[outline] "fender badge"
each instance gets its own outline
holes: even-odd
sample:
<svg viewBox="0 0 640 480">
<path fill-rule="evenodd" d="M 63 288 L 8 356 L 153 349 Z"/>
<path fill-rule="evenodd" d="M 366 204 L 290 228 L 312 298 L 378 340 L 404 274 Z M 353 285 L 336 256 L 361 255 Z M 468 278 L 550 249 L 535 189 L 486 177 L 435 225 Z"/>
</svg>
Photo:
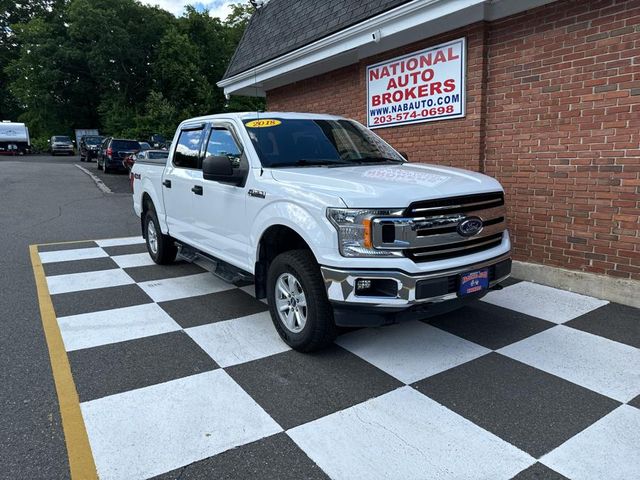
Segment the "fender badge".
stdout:
<svg viewBox="0 0 640 480">
<path fill-rule="evenodd" d="M 258 190 L 252 189 L 251 188 L 248 192 L 248 195 L 253 197 L 260 198 L 265 198 L 266 196 L 266 192 Z"/>
</svg>

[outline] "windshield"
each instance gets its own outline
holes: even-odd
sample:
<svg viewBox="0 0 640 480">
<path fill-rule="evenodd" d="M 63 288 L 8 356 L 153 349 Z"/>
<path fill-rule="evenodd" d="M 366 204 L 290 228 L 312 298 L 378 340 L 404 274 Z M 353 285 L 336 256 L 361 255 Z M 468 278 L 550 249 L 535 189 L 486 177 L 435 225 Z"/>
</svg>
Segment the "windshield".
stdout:
<svg viewBox="0 0 640 480">
<path fill-rule="evenodd" d="M 115 150 L 139 150 L 140 146 L 137 141 L 125 140 L 113 140 L 111 148 Z"/>
<path fill-rule="evenodd" d="M 84 142 L 89 145 L 97 145 L 101 143 L 103 139 L 103 137 L 97 136 L 86 136 L 84 137 L 83 138 Z"/>
<path fill-rule="evenodd" d="M 150 144 L 146 142 L 139 142 L 140 148 L 142 150 L 150 150 L 151 148 Z"/>
<path fill-rule="evenodd" d="M 54 136 L 53 139 L 54 142 L 71 142 L 71 141 L 70 137 L 66 136 Z"/>
<path fill-rule="evenodd" d="M 378 136 L 355 122 L 348 120 L 268 119 L 245 120 L 244 124 L 264 167 L 285 167 L 327 165 L 354 165 L 368 163 L 404 162 L 403 158 Z"/>
</svg>

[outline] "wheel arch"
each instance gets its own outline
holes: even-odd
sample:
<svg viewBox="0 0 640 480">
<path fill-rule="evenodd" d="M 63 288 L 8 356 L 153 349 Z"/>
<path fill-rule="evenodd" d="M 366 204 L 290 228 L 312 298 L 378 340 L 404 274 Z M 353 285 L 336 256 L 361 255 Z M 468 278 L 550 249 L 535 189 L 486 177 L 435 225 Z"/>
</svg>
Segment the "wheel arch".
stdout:
<svg viewBox="0 0 640 480">
<path fill-rule="evenodd" d="M 255 274 L 255 289 L 257 298 L 266 298 L 266 279 L 268 270 L 271 263 L 278 255 L 287 251 L 301 249 L 310 251 L 313 256 L 317 259 L 312 249 L 309 244 L 300 233 L 288 226 L 281 224 L 275 224 L 268 227 L 262 234 L 258 243 L 256 255 Z"/>
</svg>

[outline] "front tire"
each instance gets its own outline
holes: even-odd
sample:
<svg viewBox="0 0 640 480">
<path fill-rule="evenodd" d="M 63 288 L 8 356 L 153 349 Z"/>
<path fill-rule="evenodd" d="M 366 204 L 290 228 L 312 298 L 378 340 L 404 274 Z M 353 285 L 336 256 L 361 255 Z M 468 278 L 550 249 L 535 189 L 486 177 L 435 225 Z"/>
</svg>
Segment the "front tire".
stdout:
<svg viewBox="0 0 640 480">
<path fill-rule="evenodd" d="M 329 302 L 319 268 L 312 253 L 308 250 L 294 250 L 278 255 L 270 265 L 267 277 L 267 291 L 269 307 L 273 323 L 280 336 L 291 348 L 303 352 L 311 352 L 324 348 L 333 342 L 337 334 L 332 308 Z"/>
<path fill-rule="evenodd" d="M 156 264 L 165 265 L 170 264 L 174 262 L 177 254 L 177 248 L 171 236 L 165 235 L 161 232 L 158 219 L 154 210 L 148 210 L 145 216 L 144 228 L 147 250 L 152 259 Z"/>
</svg>

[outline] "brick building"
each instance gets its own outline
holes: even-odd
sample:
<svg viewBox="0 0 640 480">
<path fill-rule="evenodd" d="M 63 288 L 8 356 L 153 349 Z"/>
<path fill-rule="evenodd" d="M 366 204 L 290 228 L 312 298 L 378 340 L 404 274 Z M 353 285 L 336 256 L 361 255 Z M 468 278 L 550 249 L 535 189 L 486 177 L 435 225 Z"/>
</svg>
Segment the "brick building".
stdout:
<svg viewBox="0 0 640 480">
<path fill-rule="evenodd" d="M 637 291 L 640 269 L 640 0 L 412 0 L 323 0 L 270 0 L 254 16 L 220 86 L 229 94 L 266 96 L 269 110 L 324 112 L 345 115 L 367 124 L 371 110 L 369 66 L 381 64 L 461 38 L 464 42 L 462 115 L 455 118 L 402 124 L 376 129 L 377 133 L 415 161 L 449 165 L 483 172 L 495 177 L 505 186 L 516 271 L 533 279 L 619 300 Z"/>
</svg>

